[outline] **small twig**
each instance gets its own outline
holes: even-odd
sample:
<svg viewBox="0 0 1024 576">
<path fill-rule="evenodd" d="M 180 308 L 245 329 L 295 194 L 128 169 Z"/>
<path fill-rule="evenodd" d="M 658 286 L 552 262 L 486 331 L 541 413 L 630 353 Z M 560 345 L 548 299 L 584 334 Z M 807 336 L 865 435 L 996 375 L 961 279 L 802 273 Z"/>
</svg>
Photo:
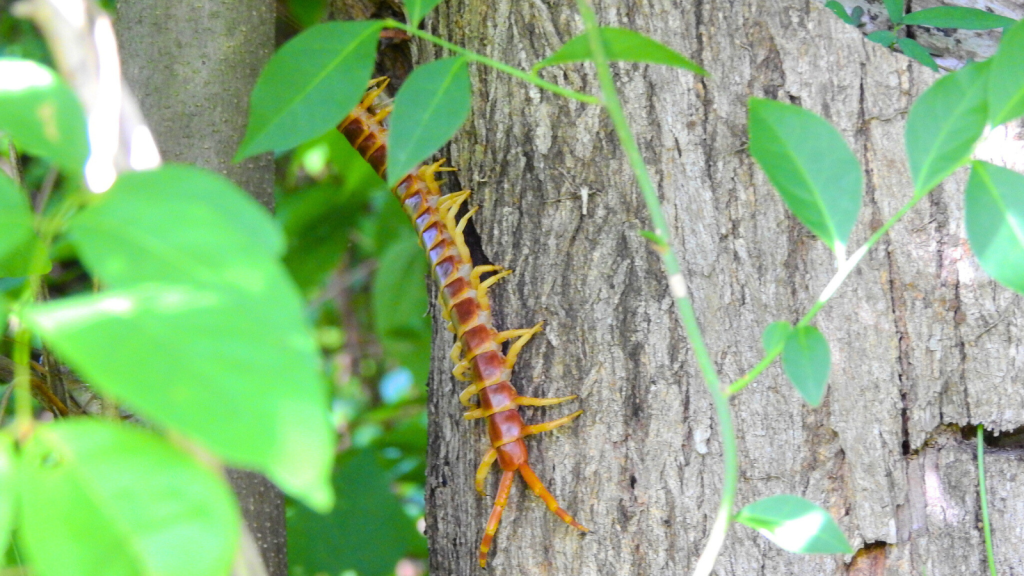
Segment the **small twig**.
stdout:
<svg viewBox="0 0 1024 576">
<path fill-rule="evenodd" d="M 35 210 L 37 214 L 41 215 L 50 197 L 58 176 L 59 175 L 59 171 L 56 166 L 51 166 L 51 167 L 44 180 L 36 199 Z"/>
<path fill-rule="evenodd" d="M 22 182 L 22 177 L 20 164 L 20 160 L 12 138 L 8 142 L 8 151 L 12 174 L 12 178 L 19 186 Z"/>
</svg>

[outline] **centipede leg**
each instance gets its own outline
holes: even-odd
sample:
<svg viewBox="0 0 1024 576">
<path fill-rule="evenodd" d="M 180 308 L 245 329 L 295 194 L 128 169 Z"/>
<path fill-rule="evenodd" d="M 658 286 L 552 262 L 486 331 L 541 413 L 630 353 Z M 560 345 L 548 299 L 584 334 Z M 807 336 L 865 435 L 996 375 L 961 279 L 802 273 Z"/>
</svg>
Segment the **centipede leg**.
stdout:
<svg viewBox="0 0 1024 576">
<path fill-rule="evenodd" d="M 450 332 L 454 333 L 455 329 L 451 321 L 450 311 L 447 306 L 443 298 L 443 291 L 438 294 L 438 304 L 441 311 L 442 318 L 446 321 L 446 329 Z"/>
<path fill-rule="evenodd" d="M 488 474 L 490 469 L 497 457 L 497 450 L 494 448 L 490 448 L 479 466 L 475 476 L 475 488 L 481 496 L 485 496 L 484 487 L 484 483 Z"/>
<path fill-rule="evenodd" d="M 540 497 L 551 511 L 568 524 L 584 532 L 590 532 L 587 528 L 575 521 L 573 517 L 565 510 L 558 505 L 557 501 L 554 497 L 546 488 L 526 462 L 519 465 L 519 471 L 527 485 L 538 497 Z"/>
<path fill-rule="evenodd" d="M 533 327 L 529 329 L 522 329 L 502 332 L 498 335 L 500 339 L 499 341 L 503 341 L 511 337 L 518 337 L 518 340 L 511 345 L 506 356 L 506 367 L 511 370 L 513 368 L 519 353 L 525 345 L 534 335 L 542 330 L 543 324 L 542 320 Z M 508 337 L 502 338 L 503 335 L 508 335 Z M 513 335 L 509 334 L 516 333 Z"/>
<path fill-rule="evenodd" d="M 541 398 L 518 396 L 516 399 L 516 403 L 521 406 L 549 406 L 575 399 L 579 396 L 575 395 L 569 395 L 571 396 L 552 398 Z"/>
<path fill-rule="evenodd" d="M 584 410 L 579 410 L 569 415 L 552 421 L 526 426 L 522 428 L 522 436 L 533 435 L 552 430 L 567 424 L 582 414 Z"/>
<path fill-rule="evenodd" d="M 487 294 L 487 290 L 501 279 L 511 274 L 513 270 L 505 269 L 500 266 L 485 265 L 485 266 L 476 266 L 471 274 L 471 279 L 472 285 L 477 289 L 477 298 L 480 303 L 482 308 L 486 310 L 490 309 L 489 299 Z M 498 272 L 484 281 L 480 281 L 480 274 L 491 271 Z"/>
<path fill-rule="evenodd" d="M 487 555 L 501 519 L 505 507 L 506 507 L 515 474 L 514 470 L 504 472 L 501 480 L 499 486 L 492 511 L 490 515 L 480 547 L 479 558 L 481 568 L 486 568 Z"/>
</svg>

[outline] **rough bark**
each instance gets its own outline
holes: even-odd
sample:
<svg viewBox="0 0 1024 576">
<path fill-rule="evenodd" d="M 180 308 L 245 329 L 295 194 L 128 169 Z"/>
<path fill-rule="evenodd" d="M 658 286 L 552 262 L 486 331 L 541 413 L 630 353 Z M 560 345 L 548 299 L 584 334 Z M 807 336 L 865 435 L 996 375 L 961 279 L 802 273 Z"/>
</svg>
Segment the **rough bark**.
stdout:
<svg viewBox="0 0 1024 576">
<path fill-rule="evenodd" d="M 274 3 L 264 0 L 209 0 L 202 2 L 167 2 L 163 0 L 119 0 L 117 25 L 125 75 L 137 95 L 165 161 L 192 164 L 221 172 L 271 210 L 273 206 L 274 163 L 270 155 L 261 155 L 233 165 L 232 158 L 245 132 L 249 94 L 263 65 L 274 49 Z M 252 472 L 233 470 L 228 475 L 270 576 L 287 575 L 287 553 L 283 495 L 266 478 Z"/>
<path fill-rule="evenodd" d="M 491 292 L 499 329 L 526 327 L 543 318 L 546 329 L 522 353 L 512 381 L 526 396 L 578 395 L 586 413 L 569 427 L 528 440 L 535 469 L 561 503 L 594 532 L 582 536 L 559 521 L 517 480 L 489 565 L 492 574 L 682 574 L 692 568 L 707 536 L 721 493 L 721 448 L 710 399 L 674 313 L 659 261 L 638 232 L 650 227 L 639 193 L 606 117 L 595 107 L 561 99 L 482 67 L 474 67 L 474 115 L 450 146 L 458 184 L 474 190 L 477 253 L 516 272 Z M 1024 426 L 1020 298 L 990 281 L 979 269 L 963 238 L 962 172 L 942 185 L 875 248 L 815 322 L 831 343 L 833 365 L 828 398 L 817 410 L 805 407 L 776 364 L 732 402 L 740 444 L 741 477 L 738 506 L 777 493 L 799 494 L 828 508 L 858 550 L 855 556 L 791 556 L 747 528 L 734 526 L 717 567 L 718 574 L 977 574 L 985 571 L 973 445 L 959 430 L 982 422 L 990 431 L 1008 431 Z M 825 116 L 840 130 L 866 168 L 865 205 L 850 245 L 857 246 L 909 198 L 912 188 L 901 143 L 908 106 L 937 77 L 921 66 L 870 42 L 815 3 L 784 0 L 634 1 L 597 3 L 602 24 L 635 28 L 694 58 L 712 73 L 708 80 L 674 69 L 629 64 L 613 66 L 629 118 L 663 201 L 713 359 L 726 382 L 738 377 L 761 359 L 760 333 L 770 321 L 799 319 L 835 271 L 830 252 L 791 216 L 745 149 L 747 99 L 754 95 L 796 103 Z M 476 574 L 475 551 L 492 502 L 473 491 L 473 474 L 487 442 L 482 422 L 464 422 L 447 362 L 438 361 L 431 382 L 427 495 L 432 574 Z M 571 3 L 448 0 L 427 25 L 444 38 L 526 69 L 582 30 Z M 988 451 L 988 481 L 1000 574 L 1024 571 L 1017 544 L 1024 533 L 1019 517 L 1024 466 L 1013 444 Z M 543 77 L 586 92 L 598 91 L 592 70 L 580 64 L 543 72 Z M 565 414 L 576 407 L 524 409 L 530 424 Z M 434 358 L 446 358 L 452 337 L 438 328 Z"/>
</svg>

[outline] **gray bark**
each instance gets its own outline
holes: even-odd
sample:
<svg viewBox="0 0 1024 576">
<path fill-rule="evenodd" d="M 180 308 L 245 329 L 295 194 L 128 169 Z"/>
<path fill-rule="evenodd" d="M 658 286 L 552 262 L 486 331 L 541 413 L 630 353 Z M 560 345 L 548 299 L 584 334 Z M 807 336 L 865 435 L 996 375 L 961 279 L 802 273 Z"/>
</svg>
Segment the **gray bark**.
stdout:
<svg viewBox="0 0 1024 576">
<path fill-rule="evenodd" d="M 659 260 L 638 232 L 651 227 L 636 186 L 606 117 L 596 108 L 547 94 L 482 66 L 472 68 L 475 107 L 468 125 L 455 137 L 449 152 L 460 184 L 473 190 L 480 252 L 516 272 L 491 291 L 498 329 L 521 328 L 545 319 L 545 330 L 522 353 L 512 381 L 525 396 L 579 395 L 585 414 L 569 427 L 528 440 L 533 467 L 562 505 L 593 531 L 584 537 L 562 523 L 517 481 L 491 556 L 491 574 L 675 575 L 691 570 L 704 544 L 720 497 L 722 458 L 715 413 L 670 299 Z M 739 435 L 741 475 L 737 507 L 780 492 L 801 495 L 829 509 L 858 551 L 852 557 L 788 555 L 745 527 L 734 525 L 716 569 L 722 575 L 777 574 L 980 575 L 985 569 L 973 440 L 963 440 L 959 429 L 981 423 L 994 432 L 1024 426 L 1020 298 L 986 278 L 966 247 L 960 198 L 966 175 L 959 172 L 917 207 L 864 261 L 815 321 L 831 344 L 833 366 L 828 397 L 819 409 L 806 408 L 776 364 L 731 402 Z M 603 24 L 636 29 L 690 56 L 712 73 L 707 80 L 676 69 L 630 64 L 613 66 L 626 110 L 667 212 L 705 337 L 724 381 L 736 379 L 761 359 L 760 332 L 773 320 L 795 321 L 810 307 L 835 270 L 830 252 L 791 216 L 745 149 L 747 97 L 756 96 L 791 101 L 823 115 L 840 130 L 865 167 L 865 202 L 850 246 L 858 246 L 911 196 L 912 188 L 901 143 L 909 105 L 937 78 L 930 70 L 870 42 L 815 3 L 782 0 L 658 2 L 602 2 L 596 7 Z M 483 423 L 463 421 L 446 357 L 453 338 L 438 327 L 431 387 L 427 495 L 431 574 L 476 574 L 476 550 L 492 502 L 474 493 L 472 476 L 487 443 Z M 427 25 L 442 37 L 526 70 L 582 30 L 571 3 L 448 0 Z M 991 448 L 986 457 L 999 573 L 1022 574 L 1020 506 L 1024 465 L 1016 447 Z M 545 78 L 584 92 L 598 91 L 592 68 L 577 64 L 543 72 Z M 523 409 L 528 424 L 548 420 L 576 408 L 565 406 Z M 587 212 L 582 211 L 581 191 L 589 190 Z"/>
<path fill-rule="evenodd" d="M 125 76 L 137 95 L 165 161 L 198 165 L 224 174 L 269 209 L 273 209 L 274 164 L 270 154 L 254 157 L 237 164 L 231 162 L 246 127 L 249 94 L 263 65 L 274 49 L 274 3 L 264 0 L 207 0 L 203 2 L 167 2 L 163 0 L 119 0 L 117 26 Z M 270 576 L 287 575 L 287 551 L 283 496 L 266 478 L 251 472 L 231 470 L 229 477 Z"/>
</svg>

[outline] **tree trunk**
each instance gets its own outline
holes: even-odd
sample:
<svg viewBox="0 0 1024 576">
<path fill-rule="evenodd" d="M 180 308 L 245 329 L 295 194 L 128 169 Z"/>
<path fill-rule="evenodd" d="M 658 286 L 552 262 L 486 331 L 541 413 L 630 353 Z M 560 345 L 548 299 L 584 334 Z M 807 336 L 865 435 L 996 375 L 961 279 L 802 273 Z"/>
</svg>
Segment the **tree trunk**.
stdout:
<svg viewBox="0 0 1024 576">
<path fill-rule="evenodd" d="M 563 524 L 517 480 L 489 564 L 492 574 L 677 575 L 691 570 L 706 540 L 720 498 L 722 454 L 711 401 L 674 311 L 659 260 L 639 233 L 651 224 L 608 120 L 598 107 L 561 99 L 486 68 L 474 66 L 474 115 L 450 146 L 459 184 L 474 190 L 477 253 L 516 272 L 491 291 L 498 329 L 547 324 L 521 354 L 512 383 L 526 396 L 578 395 L 585 414 L 572 425 L 528 440 L 534 469 L 568 511 L 593 531 L 584 536 Z M 1024 426 L 1019 298 L 986 278 L 965 246 L 961 199 L 965 176 L 959 172 L 906 217 L 870 254 L 814 322 L 830 341 L 833 365 L 826 402 L 818 409 L 806 408 L 776 364 L 731 402 L 739 436 L 741 475 L 737 507 L 780 492 L 801 495 L 829 509 L 858 552 L 853 556 L 800 556 L 784 553 L 744 526 L 733 526 L 717 568 L 718 574 L 978 574 L 986 571 L 973 441 L 960 433 L 981 422 L 992 432 Z M 712 73 L 707 80 L 677 69 L 631 64 L 613 66 L 628 116 L 662 198 L 708 345 L 726 383 L 740 376 L 761 359 L 760 333 L 773 320 L 795 321 L 810 307 L 835 270 L 832 254 L 791 216 L 745 149 L 747 99 L 753 95 L 795 103 L 823 115 L 839 129 L 866 168 L 865 202 L 850 245 L 858 246 L 912 195 L 902 143 L 908 107 L 937 77 L 925 68 L 868 41 L 818 4 L 788 0 L 598 3 L 602 24 L 636 29 L 693 58 Z M 464 422 L 446 359 L 452 337 L 438 327 L 431 389 L 427 495 L 431 574 L 476 574 L 476 549 L 492 502 L 473 491 L 473 474 L 486 446 L 484 425 Z M 448 0 L 428 24 L 442 37 L 526 70 L 582 30 L 572 3 Z M 1024 464 L 1011 446 L 986 452 L 996 553 L 1001 573 L 1021 573 L 1019 502 L 1024 501 Z M 598 91 L 592 66 L 572 65 L 542 72 L 542 77 L 585 92 Z M 550 420 L 576 407 L 524 408 L 527 423 Z"/>
<path fill-rule="evenodd" d="M 263 65 L 274 49 L 274 4 L 266 0 L 206 0 L 202 2 L 167 2 L 163 0 L 119 0 L 117 24 L 125 77 L 133 88 L 165 160 L 201 166 L 225 174 L 269 209 L 273 209 L 274 163 L 269 153 L 233 165 L 232 159 L 246 128 L 248 97 Z M 232 469 L 228 476 L 241 504 L 244 516 L 270 576 L 287 576 L 287 551 L 283 496 L 277 488 L 260 474 Z M 225 419 L 230 420 L 232 407 L 225 406 Z"/>
</svg>

